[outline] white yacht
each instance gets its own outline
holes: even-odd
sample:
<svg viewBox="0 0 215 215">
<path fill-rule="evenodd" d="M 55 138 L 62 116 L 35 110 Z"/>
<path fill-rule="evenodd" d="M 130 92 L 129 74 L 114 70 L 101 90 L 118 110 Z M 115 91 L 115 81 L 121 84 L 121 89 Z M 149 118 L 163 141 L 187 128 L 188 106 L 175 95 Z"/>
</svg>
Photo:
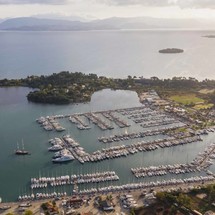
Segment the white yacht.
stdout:
<svg viewBox="0 0 215 215">
<path fill-rule="evenodd" d="M 48 148 L 49 151 L 58 151 L 63 149 L 64 148 L 60 145 L 56 144 L 57 145 L 54 145 Z"/>
<path fill-rule="evenodd" d="M 52 158 L 52 162 L 57 163 L 61 163 L 70 161 L 74 160 L 74 157 L 72 155 L 68 154 L 66 155 L 64 155 L 60 157 L 53 159 Z"/>
<path fill-rule="evenodd" d="M 70 153 L 68 149 L 62 149 L 62 150 L 55 152 L 52 158 L 54 159 L 55 158 L 62 157 L 60 156 L 66 155 Z"/>
</svg>

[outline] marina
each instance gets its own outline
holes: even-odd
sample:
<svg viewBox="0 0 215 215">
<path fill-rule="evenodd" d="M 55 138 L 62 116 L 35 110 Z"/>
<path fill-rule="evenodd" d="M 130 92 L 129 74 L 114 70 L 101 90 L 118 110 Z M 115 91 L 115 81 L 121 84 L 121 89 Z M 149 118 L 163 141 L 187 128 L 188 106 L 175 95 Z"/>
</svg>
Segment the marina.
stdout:
<svg viewBox="0 0 215 215">
<path fill-rule="evenodd" d="M 195 130 L 189 129 L 189 123 L 182 119 L 156 107 L 140 104 L 137 95 L 133 92 L 115 91 L 105 90 L 95 94 L 91 103 L 65 106 L 55 106 L 37 105 L 21 102 L 16 107 L 17 112 L 11 113 L 8 108 L 3 109 L 3 124 L 7 125 L 8 119 L 12 118 L 16 123 L 9 126 L 18 133 L 12 135 L 2 127 L 2 140 L 9 141 L 4 146 L 4 154 L 0 153 L 2 159 L 14 151 L 14 142 L 24 137 L 27 144 L 27 149 L 31 152 L 31 156 L 19 156 L 11 155 L 7 160 L 8 165 L 15 166 L 14 171 L 9 178 L 7 171 L 2 167 L 0 190 L 0 195 L 4 200 L 13 201 L 20 199 L 21 201 L 49 198 L 74 194 L 91 193 L 116 192 L 120 190 L 134 190 L 141 187 L 150 187 L 174 183 L 189 183 L 189 181 L 213 181 L 214 165 L 206 162 L 212 162 L 214 154 L 212 148 L 208 149 L 209 155 L 202 155 L 205 160 L 200 167 L 201 171 L 193 171 L 181 172 L 185 166 L 178 168 L 178 173 L 171 173 L 140 177 L 136 178 L 130 169 L 139 167 L 144 168 L 152 166 L 157 167 L 169 165 L 173 167 L 178 164 L 189 164 L 209 147 L 214 137 L 213 126 L 203 130 Z M 125 103 L 116 102 L 112 105 L 100 100 L 100 93 L 105 96 L 110 94 L 113 99 L 116 92 L 120 95 L 115 99 Z M 144 128 L 140 126 L 141 122 L 135 122 L 135 119 L 145 118 L 145 122 L 159 123 L 159 126 Z M 161 119 L 175 119 L 169 125 L 162 125 Z M 10 183 L 13 192 L 7 192 L 3 184 Z M 98 175 L 104 172 L 115 172 L 108 175 Z M 177 132 L 182 129 L 190 132 Z M 12 180 L 16 174 L 16 183 Z M 29 178 L 36 181 L 29 183 Z M 38 123 L 41 127 L 34 122 L 36 118 Z M 127 99 L 122 100 L 125 94 Z M 27 131 L 24 135 L 22 131 Z M 24 174 L 19 174 L 20 170 Z"/>
</svg>

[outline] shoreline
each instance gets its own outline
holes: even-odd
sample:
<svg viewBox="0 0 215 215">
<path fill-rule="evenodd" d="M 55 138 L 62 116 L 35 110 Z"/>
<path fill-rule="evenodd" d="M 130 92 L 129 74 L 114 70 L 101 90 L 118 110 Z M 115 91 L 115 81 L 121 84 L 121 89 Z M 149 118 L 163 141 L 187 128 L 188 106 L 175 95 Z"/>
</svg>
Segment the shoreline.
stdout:
<svg viewBox="0 0 215 215">
<path fill-rule="evenodd" d="M 203 187 L 209 185 L 215 184 L 215 177 L 214 179 L 210 181 L 198 182 L 194 182 L 185 184 L 167 185 L 160 186 L 151 188 L 143 188 L 136 190 L 137 189 L 131 190 L 122 190 L 118 192 L 108 192 L 104 193 L 100 192 L 92 194 L 81 194 L 69 195 L 62 198 L 58 200 L 56 200 L 57 205 L 60 209 L 60 213 L 63 214 L 66 210 L 67 209 L 62 206 L 62 201 L 64 200 L 68 200 L 74 196 L 83 198 L 84 199 L 88 199 L 92 197 L 94 198 L 97 196 L 106 196 L 110 195 L 114 198 L 112 199 L 117 201 L 120 195 L 128 194 L 133 195 L 135 199 L 140 200 L 140 199 L 144 192 L 148 193 L 161 192 L 169 192 L 178 191 L 182 193 L 186 193 L 193 189 L 194 188 L 198 188 Z M 8 202 L 0 203 L 0 206 L 6 205 L 12 207 L 4 211 L 0 209 L 0 214 L 15 213 L 19 213 L 19 208 L 23 208 L 18 206 L 19 205 L 26 202 L 30 202 L 31 206 L 24 209 L 29 210 L 30 210 L 35 214 L 39 214 L 42 212 L 41 207 L 40 207 L 42 203 L 52 201 L 55 199 L 53 198 L 49 199 L 45 198 L 43 199 L 30 201 L 26 201 Z M 92 198 L 90 203 L 86 208 L 86 205 L 83 205 L 79 208 L 74 211 L 84 213 L 94 211 L 96 215 L 96 213 L 101 212 L 99 209 L 94 207 L 93 203 L 93 199 Z M 117 202 L 119 203 L 114 206 L 115 211 L 113 212 L 108 213 L 111 214 L 115 214 L 118 212 L 123 212 L 124 214 L 128 214 L 129 209 L 124 209 L 120 203 L 119 201 Z M 141 201 L 137 201 L 139 202 L 138 207 L 144 206 L 144 204 L 142 200 Z"/>
</svg>

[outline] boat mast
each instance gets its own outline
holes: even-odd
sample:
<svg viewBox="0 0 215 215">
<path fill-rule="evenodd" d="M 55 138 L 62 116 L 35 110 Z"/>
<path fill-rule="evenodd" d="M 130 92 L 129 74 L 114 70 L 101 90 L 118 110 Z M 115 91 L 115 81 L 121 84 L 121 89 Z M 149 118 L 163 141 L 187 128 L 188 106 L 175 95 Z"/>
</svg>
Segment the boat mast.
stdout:
<svg viewBox="0 0 215 215">
<path fill-rule="evenodd" d="M 22 138 L 22 148 L 24 152 L 24 143 Z"/>
</svg>

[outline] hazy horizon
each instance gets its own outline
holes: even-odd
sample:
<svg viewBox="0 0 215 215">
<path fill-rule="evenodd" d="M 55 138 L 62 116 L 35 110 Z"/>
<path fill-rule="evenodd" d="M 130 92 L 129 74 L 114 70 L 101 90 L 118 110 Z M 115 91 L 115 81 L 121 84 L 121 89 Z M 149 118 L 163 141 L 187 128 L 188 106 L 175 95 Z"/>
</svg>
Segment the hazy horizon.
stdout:
<svg viewBox="0 0 215 215">
<path fill-rule="evenodd" d="M 86 20 L 103 19 L 113 17 L 146 17 L 161 18 L 184 19 L 208 20 L 215 21 L 215 2 L 212 0 L 165 0 L 159 1 L 161 0 L 0 0 L 0 19 L 20 17 L 29 17 L 54 18 L 60 18 L 80 20 Z"/>
</svg>

